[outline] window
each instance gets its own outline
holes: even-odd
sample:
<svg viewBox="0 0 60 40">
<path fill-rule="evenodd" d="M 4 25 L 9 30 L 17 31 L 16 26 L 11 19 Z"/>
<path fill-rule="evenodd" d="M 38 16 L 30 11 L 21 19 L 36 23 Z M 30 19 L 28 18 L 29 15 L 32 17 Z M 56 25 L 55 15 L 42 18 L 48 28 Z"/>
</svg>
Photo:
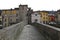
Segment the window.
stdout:
<svg viewBox="0 0 60 40">
<path fill-rule="evenodd" d="M 7 15 L 9 12 L 10 11 L 6 11 Z"/>
<path fill-rule="evenodd" d="M 13 9 L 12 14 L 16 14 L 16 10 L 14 10 Z"/>
<path fill-rule="evenodd" d="M 0 15 L 1 17 L 1 12 Z"/>
<path fill-rule="evenodd" d="M 46 19 L 48 19 L 47 16 Z"/>
<path fill-rule="evenodd" d="M 42 22 L 45 24 L 45 21 Z"/>
<path fill-rule="evenodd" d="M 16 19 L 17 24 L 19 21 L 19 19 Z"/>
<path fill-rule="evenodd" d="M 2 12 L 5 13 L 5 11 Z"/>
<path fill-rule="evenodd" d="M 5 26 L 6 28 L 6 24 L 5 22 Z"/>
<path fill-rule="evenodd" d="M 47 20 L 46 23 L 48 23 Z"/>
<path fill-rule="evenodd" d="M 12 21 L 12 19 L 9 20 Z"/>
<path fill-rule="evenodd" d="M 0 24 L 2 24 L 2 21 L 0 21 Z"/>
<path fill-rule="evenodd" d="M 6 18 L 5 21 L 6 23 Z"/>
<path fill-rule="evenodd" d="M 14 9 L 13 13 L 16 14 L 16 11 Z"/>
<path fill-rule="evenodd" d="M 35 19 L 35 23 L 36 22 L 39 20 Z"/>
<path fill-rule="evenodd" d="M 4 16 L 1 17 L 4 18 Z"/>
<path fill-rule="evenodd" d="M 46 16 L 48 16 L 47 13 Z"/>
<path fill-rule="evenodd" d="M 16 18 L 18 15 L 19 14 L 16 14 Z"/>
<path fill-rule="evenodd" d="M 24 7 L 23 8 L 24 10 Z"/>
<path fill-rule="evenodd" d="M 37 16 L 37 14 L 34 15 Z"/>
<path fill-rule="evenodd" d="M 45 19 L 45 17 L 42 18 Z"/>
<path fill-rule="evenodd" d="M 42 15 L 41 16 L 42 18 Z"/>
<path fill-rule="evenodd" d="M 45 15 L 45 13 L 42 14 Z"/>
</svg>

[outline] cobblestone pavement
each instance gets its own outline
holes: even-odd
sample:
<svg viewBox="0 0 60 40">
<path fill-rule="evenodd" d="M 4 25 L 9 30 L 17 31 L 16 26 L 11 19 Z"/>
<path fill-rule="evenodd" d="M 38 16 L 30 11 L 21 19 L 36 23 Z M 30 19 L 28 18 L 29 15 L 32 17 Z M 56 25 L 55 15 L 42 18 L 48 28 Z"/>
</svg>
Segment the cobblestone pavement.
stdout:
<svg viewBox="0 0 60 40">
<path fill-rule="evenodd" d="M 36 28 L 30 25 L 26 25 L 17 39 L 18 40 L 45 40 L 45 39 L 36 29 Z"/>
</svg>

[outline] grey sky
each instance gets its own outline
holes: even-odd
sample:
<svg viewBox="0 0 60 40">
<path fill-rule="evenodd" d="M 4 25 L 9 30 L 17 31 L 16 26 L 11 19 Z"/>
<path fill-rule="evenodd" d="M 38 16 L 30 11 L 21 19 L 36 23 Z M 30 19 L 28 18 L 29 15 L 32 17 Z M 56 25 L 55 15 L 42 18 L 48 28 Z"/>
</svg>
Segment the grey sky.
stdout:
<svg viewBox="0 0 60 40">
<path fill-rule="evenodd" d="M 26 4 L 34 10 L 56 10 L 60 9 L 60 5 L 58 4 L 60 4 L 60 0 L 0 0 L 0 9 L 8 9 L 18 7 L 19 4 Z"/>
</svg>

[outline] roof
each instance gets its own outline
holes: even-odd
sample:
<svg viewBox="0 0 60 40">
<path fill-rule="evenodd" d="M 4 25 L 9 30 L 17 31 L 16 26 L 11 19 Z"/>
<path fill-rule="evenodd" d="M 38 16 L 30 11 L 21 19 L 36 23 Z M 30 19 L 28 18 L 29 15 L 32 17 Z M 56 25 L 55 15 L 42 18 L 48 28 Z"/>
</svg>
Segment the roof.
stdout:
<svg viewBox="0 0 60 40">
<path fill-rule="evenodd" d="M 29 6 L 27 5 L 21 5 L 21 4 L 18 6 Z"/>
<path fill-rule="evenodd" d="M 39 12 L 49 12 L 44 10 L 42 11 Z"/>
<path fill-rule="evenodd" d="M 3 10 L 0 10 L 0 14 L 2 11 Z"/>
<path fill-rule="evenodd" d="M 33 11 L 33 13 L 39 13 L 41 11 Z"/>
<path fill-rule="evenodd" d="M 56 11 L 59 12 L 60 12 L 60 8 L 59 10 Z"/>
<path fill-rule="evenodd" d="M 11 9 L 9 9 L 4 9 L 1 11 L 7 11 Z"/>
<path fill-rule="evenodd" d="M 15 10 L 19 10 L 19 8 L 15 8 Z"/>
<path fill-rule="evenodd" d="M 1 11 L 9 11 L 14 10 L 18 10 L 20 8 L 11 9 L 13 8 L 9 9 L 4 9 Z"/>
<path fill-rule="evenodd" d="M 55 11 L 50 11 L 47 13 L 51 14 L 55 14 L 57 12 Z"/>
</svg>

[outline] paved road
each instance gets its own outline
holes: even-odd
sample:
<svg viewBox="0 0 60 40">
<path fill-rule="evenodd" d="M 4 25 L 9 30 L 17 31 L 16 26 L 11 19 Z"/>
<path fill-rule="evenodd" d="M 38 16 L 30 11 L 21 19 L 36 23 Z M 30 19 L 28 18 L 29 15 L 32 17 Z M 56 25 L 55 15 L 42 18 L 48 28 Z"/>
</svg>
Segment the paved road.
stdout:
<svg viewBox="0 0 60 40">
<path fill-rule="evenodd" d="M 36 28 L 30 25 L 26 25 L 21 33 L 17 39 L 18 40 L 45 40 L 45 39 L 36 29 Z"/>
</svg>

